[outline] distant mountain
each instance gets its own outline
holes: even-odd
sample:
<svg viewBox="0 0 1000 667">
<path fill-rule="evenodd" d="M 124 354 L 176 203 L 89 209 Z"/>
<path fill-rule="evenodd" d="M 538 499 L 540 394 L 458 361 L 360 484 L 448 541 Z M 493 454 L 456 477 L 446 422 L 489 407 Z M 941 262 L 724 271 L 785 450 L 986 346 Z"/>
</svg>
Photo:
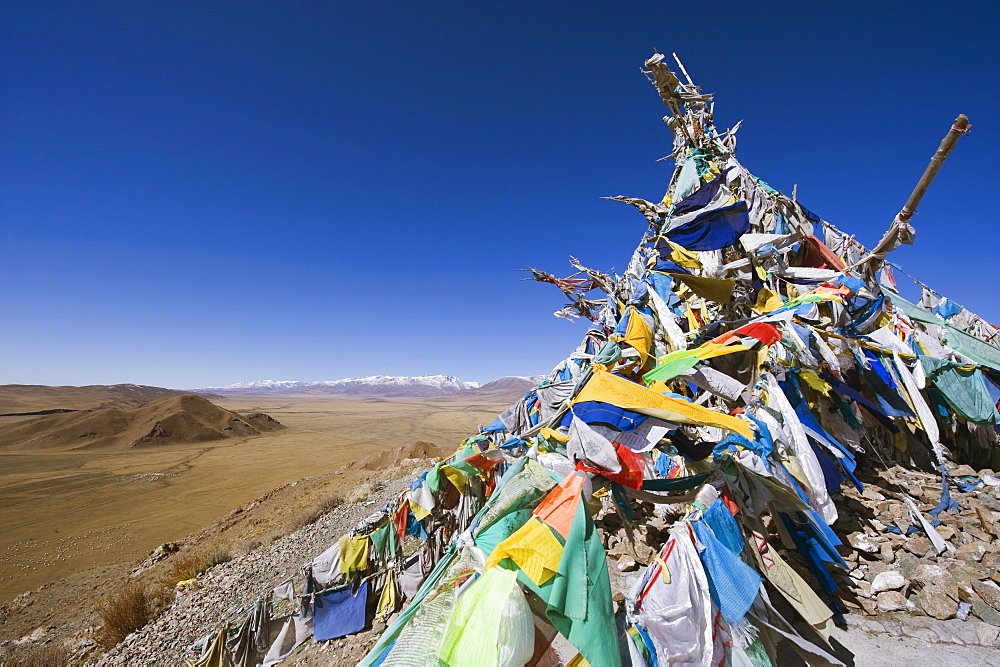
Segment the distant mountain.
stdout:
<svg viewBox="0 0 1000 667">
<path fill-rule="evenodd" d="M 132 384 L 71 386 L 19 385 L 0 385 L 0 416 L 43 414 L 98 408 L 121 407 L 132 407 L 151 400 L 192 393 L 187 391 Z M 218 398 L 209 394 L 206 398 Z"/>
<path fill-rule="evenodd" d="M 222 387 L 213 387 L 202 390 L 223 395 L 296 394 L 397 397 L 428 397 L 443 396 L 477 388 L 479 383 L 463 381 L 453 376 L 435 375 L 414 377 L 376 376 L 348 378 L 339 380 L 310 382 L 286 380 L 266 380 L 236 383 Z"/>
<path fill-rule="evenodd" d="M 512 402 L 536 386 L 549 376 L 545 375 L 537 375 L 535 376 L 508 376 L 502 377 L 480 386 L 466 391 L 471 395 L 482 396 L 487 395 L 495 397 L 508 397 Z"/>
<path fill-rule="evenodd" d="M 264 413 L 240 415 L 215 405 L 202 396 L 187 394 L 149 401 L 135 407 L 82 410 L 27 419 L 6 426 L 0 433 L 0 449 L 27 450 L 47 449 L 66 450 L 89 448 L 125 448 L 202 442 L 232 437 L 246 437 L 284 428 L 280 423 Z"/>
</svg>

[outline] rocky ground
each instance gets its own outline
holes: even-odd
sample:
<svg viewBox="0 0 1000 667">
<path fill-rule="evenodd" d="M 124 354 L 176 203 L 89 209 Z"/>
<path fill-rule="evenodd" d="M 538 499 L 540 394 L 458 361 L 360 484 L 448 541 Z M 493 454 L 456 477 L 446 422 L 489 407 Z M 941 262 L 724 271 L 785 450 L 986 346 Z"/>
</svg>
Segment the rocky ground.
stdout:
<svg viewBox="0 0 1000 667">
<path fill-rule="evenodd" d="M 853 569 L 838 575 L 844 604 L 850 612 L 847 627 L 835 630 L 832 644 L 848 665 L 911 664 L 914 658 L 938 659 L 941 664 L 1000 664 L 1000 571 L 1000 490 L 992 470 L 954 469 L 952 475 L 989 481 L 968 493 L 951 487 L 958 508 L 941 511 L 939 531 L 949 548 L 939 556 L 922 530 L 906 535 L 912 521 L 901 497 L 904 492 L 914 497 L 924 515 L 941 501 L 940 478 L 896 467 L 867 478 L 863 494 L 845 486 L 836 500 L 842 516 L 835 527 L 846 543 L 840 552 Z M 208 570 L 194 585 L 178 593 L 172 604 L 155 620 L 103 655 L 92 641 L 93 628 L 78 633 L 64 642 L 75 663 L 106 665 L 177 664 L 185 657 L 196 657 L 200 641 L 224 623 L 240 620 L 262 593 L 285 580 L 377 508 L 391 502 L 414 477 L 402 473 L 426 468 L 417 461 L 386 474 L 366 500 L 341 505 L 311 524 Z M 631 543 L 611 512 L 598 520 L 609 552 L 613 587 L 618 599 L 661 543 L 670 518 L 650 519 Z M 356 664 L 376 641 L 386 625 L 378 621 L 372 628 L 351 637 L 322 643 L 309 640 L 282 663 L 292 665 Z M 23 645 L 45 644 L 45 627 L 16 640 Z M 784 656 L 781 664 L 802 664 L 795 655 Z M 801 565 L 794 552 L 784 554 L 793 565 Z M 901 534 L 886 530 L 894 525 Z"/>
<path fill-rule="evenodd" d="M 301 586 L 301 568 L 375 510 L 391 502 L 408 486 L 416 475 L 386 482 L 362 502 L 344 504 L 315 522 L 273 542 L 211 569 L 198 579 L 197 587 L 179 593 L 173 604 L 160 616 L 107 653 L 87 662 L 98 665 L 125 665 L 148 664 L 154 655 L 156 664 L 180 664 L 183 658 L 198 658 L 197 643 L 226 623 L 238 624 L 262 594 L 291 577 L 295 577 Z M 355 650 L 362 644 L 356 636 L 349 642 Z M 377 632 L 369 631 L 372 644 L 377 638 Z"/>
</svg>

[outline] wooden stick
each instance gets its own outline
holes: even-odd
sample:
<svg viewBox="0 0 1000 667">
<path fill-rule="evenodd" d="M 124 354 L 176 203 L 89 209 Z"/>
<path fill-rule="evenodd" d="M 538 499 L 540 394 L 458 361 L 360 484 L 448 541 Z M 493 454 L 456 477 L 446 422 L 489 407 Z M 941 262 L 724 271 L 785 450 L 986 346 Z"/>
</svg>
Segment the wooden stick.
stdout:
<svg viewBox="0 0 1000 667">
<path fill-rule="evenodd" d="M 960 114 L 942 141 L 897 217 L 902 221 L 908 221 L 915 211 L 918 205 L 943 163 L 962 135 L 967 133 L 970 126 L 969 120 L 964 114 Z"/>
<path fill-rule="evenodd" d="M 694 87 L 694 84 L 686 69 L 679 58 L 676 53 L 671 53 L 688 82 L 691 87 Z"/>
</svg>

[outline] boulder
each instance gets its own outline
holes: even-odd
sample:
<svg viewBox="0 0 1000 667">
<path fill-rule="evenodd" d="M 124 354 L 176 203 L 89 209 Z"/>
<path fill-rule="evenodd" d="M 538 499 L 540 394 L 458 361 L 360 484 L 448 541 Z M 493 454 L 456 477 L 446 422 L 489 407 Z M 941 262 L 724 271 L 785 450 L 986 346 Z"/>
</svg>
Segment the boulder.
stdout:
<svg viewBox="0 0 1000 667">
<path fill-rule="evenodd" d="M 894 591 L 886 591 L 879 593 L 876 599 L 878 611 L 883 612 L 898 611 L 906 608 L 908 602 L 901 592 L 892 590 Z"/>
<path fill-rule="evenodd" d="M 847 535 L 848 543 L 856 550 L 868 553 L 879 553 L 879 548 L 874 542 L 871 537 L 863 532 L 857 531 Z"/>
<path fill-rule="evenodd" d="M 908 583 L 906 579 L 897 571 L 893 570 L 889 570 L 880 573 L 875 576 L 872 582 L 871 592 L 874 594 L 880 593 L 884 591 L 899 590 L 905 587 Z"/>
<path fill-rule="evenodd" d="M 956 551 L 956 557 L 961 560 L 969 562 L 980 562 L 986 553 L 986 545 L 980 541 L 973 541 L 959 546 Z"/>
<path fill-rule="evenodd" d="M 972 581 L 971 584 L 973 589 L 980 597 L 983 601 L 995 610 L 1000 611 L 1000 586 L 991 581 Z"/>
<path fill-rule="evenodd" d="M 984 622 L 991 625 L 1000 627 L 1000 613 L 985 603 L 978 601 L 972 601 L 972 611 L 974 615 Z"/>
<path fill-rule="evenodd" d="M 933 549 L 933 546 L 927 538 L 920 536 L 913 536 L 904 544 L 904 548 L 908 551 L 919 557 L 925 556 L 929 551 Z"/>
<path fill-rule="evenodd" d="M 944 586 L 931 584 L 924 587 L 918 594 L 918 602 L 920 606 L 926 614 L 940 620 L 944 620 L 955 617 L 958 608 L 958 602 L 949 595 Z"/>
</svg>

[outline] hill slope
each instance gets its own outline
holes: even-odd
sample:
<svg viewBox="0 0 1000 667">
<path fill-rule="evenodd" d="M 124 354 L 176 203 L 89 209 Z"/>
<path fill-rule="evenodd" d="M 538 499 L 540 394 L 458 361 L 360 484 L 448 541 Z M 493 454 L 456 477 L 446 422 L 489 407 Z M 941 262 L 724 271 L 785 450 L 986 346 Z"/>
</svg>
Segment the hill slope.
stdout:
<svg viewBox="0 0 1000 667">
<path fill-rule="evenodd" d="M 202 396 L 187 394 L 150 401 L 133 408 L 102 408 L 42 416 L 17 422 L 0 430 L 0 449 L 48 449 L 67 450 L 87 448 L 119 448 L 201 442 L 231 437 L 249 436 L 284 428 L 280 423 L 263 413 L 256 413 L 245 417 L 215 405 Z"/>
<path fill-rule="evenodd" d="M 52 411 L 86 410 L 96 408 L 131 407 L 157 399 L 188 394 L 193 392 L 158 387 L 132 384 L 69 386 L 26 385 L 10 384 L 0 386 L 0 416 L 19 415 Z M 216 396 L 205 395 L 211 399 Z"/>
</svg>

